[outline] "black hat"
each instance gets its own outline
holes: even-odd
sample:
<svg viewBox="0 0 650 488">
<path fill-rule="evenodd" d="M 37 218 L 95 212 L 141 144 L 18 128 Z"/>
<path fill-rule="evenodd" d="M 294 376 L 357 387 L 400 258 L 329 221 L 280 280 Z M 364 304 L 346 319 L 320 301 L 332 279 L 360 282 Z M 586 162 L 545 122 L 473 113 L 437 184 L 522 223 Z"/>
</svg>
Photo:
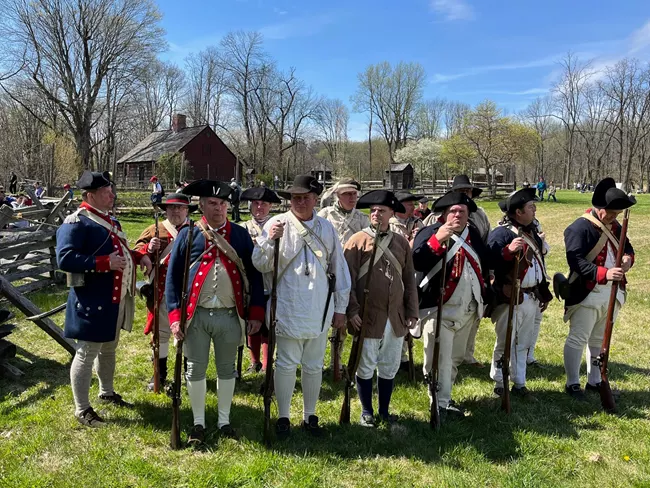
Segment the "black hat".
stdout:
<svg viewBox="0 0 650 488">
<path fill-rule="evenodd" d="M 250 188 L 243 191 L 240 197 L 241 200 L 256 201 L 261 201 L 280 204 L 281 202 L 276 193 L 269 189 L 265 187 L 253 187 L 255 188 Z"/>
<path fill-rule="evenodd" d="M 610 210 L 624 210 L 637 203 L 634 196 L 626 194 L 623 190 L 616 188 L 616 184 L 613 178 L 608 177 L 603 179 L 596 186 L 592 198 L 592 205 L 596 208 Z"/>
<path fill-rule="evenodd" d="M 352 190 L 356 189 L 357 191 L 361 191 L 361 185 L 357 181 L 352 178 L 345 177 L 340 179 L 336 184 L 336 191 L 343 190 Z"/>
<path fill-rule="evenodd" d="M 167 196 L 165 202 L 157 204 L 162 210 L 167 210 L 167 205 L 172 205 L 187 206 L 190 213 L 196 211 L 199 206 L 195 204 L 191 204 L 191 198 L 187 195 L 180 193 L 172 193 Z"/>
<path fill-rule="evenodd" d="M 523 188 L 510 194 L 507 199 L 499 202 L 498 204 L 503 213 L 513 212 L 518 209 L 523 208 L 525 204 L 531 201 L 536 201 L 540 200 L 536 196 L 536 188 Z"/>
<path fill-rule="evenodd" d="M 451 190 L 465 190 L 472 189 L 472 198 L 476 198 L 482 193 L 482 189 L 473 185 L 470 181 L 468 175 L 457 175 L 453 180 Z"/>
<path fill-rule="evenodd" d="M 428 203 L 429 200 L 428 197 L 424 196 L 419 200 L 417 201 L 420 203 Z"/>
<path fill-rule="evenodd" d="M 323 190 L 323 186 L 312 176 L 308 175 L 299 175 L 294 178 L 293 185 L 284 190 L 278 190 L 277 193 L 282 197 L 288 200 L 290 199 L 292 194 L 299 194 L 314 193 L 319 196 Z"/>
<path fill-rule="evenodd" d="M 466 205 L 470 214 L 478 209 L 476 203 L 465 194 L 451 190 L 445 194 L 434 202 L 433 206 L 434 212 L 441 212 L 454 205 Z"/>
<path fill-rule="evenodd" d="M 194 181 L 183 188 L 181 192 L 182 194 L 201 197 L 212 197 L 219 198 L 223 200 L 227 200 L 233 191 L 228 184 L 220 181 L 203 179 Z"/>
<path fill-rule="evenodd" d="M 359 209 L 369 208 L 375 205 L 381 205 L 386 206 L 399 213 L 405 213 L 405 209 L 401 202 L 398 200 L 393 192 L 386 190 L 372 190 L 360 197 L 355 207 Z"/>
<path fill-rule="evenodd" d="M 403 191 L 399 191 L 395 192 L 395 197 L 401 202 L 418 201 L 424 196 L 422 195 L 415 195 L 410 193 L 410 192 L 401 190 Z"/>
<path fill-rule="evenodd" d="M 96 190 L 100 188 L 106 187 L 111 185 L 110 176 L 108 171 L 103 172 L 103 173 L 86 170 L 81 176 L 77 183 L 77 187 L 82 190 Z"/>
</svg>

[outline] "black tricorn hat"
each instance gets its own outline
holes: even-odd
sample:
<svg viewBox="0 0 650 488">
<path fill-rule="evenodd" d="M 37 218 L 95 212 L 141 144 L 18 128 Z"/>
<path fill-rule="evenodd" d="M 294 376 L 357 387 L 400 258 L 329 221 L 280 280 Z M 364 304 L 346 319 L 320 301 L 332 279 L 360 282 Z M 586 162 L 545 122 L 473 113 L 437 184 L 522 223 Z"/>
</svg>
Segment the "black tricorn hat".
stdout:
<svg viewBox="0 0 650 488">
<path fill-rule="evenodd" d="M 453 180 L 451 190 L 463 190 L 472 189 L 472 198 L 476 198 L 482 193 L 482 189 L 473 185 L 470 181 L 468 175 L 457 175 Z"/>
<path fill-rule="evenodd" d="M 596 208 L 610 210 L 623 210 L 636 204 L 636 200 L 634 196 L 626 194 L 623 190 L 616 188 L 616 184 L 614 179 L 610 177 L 602 179 L 596 186 L 592 198 L 592 205 Z"/>
<path fill-rule="evenodd" d="M 98 172 L 94 172 L 87 170 L 83 172 L 83 173 L 77 183 L 77 188 L 88 191 L 91 190 L 96 190 L 100 188 L 106 187 L 111 185 L 110 177 L 110 173 L 106 171 L 102 173 Z"/>
<path fill-rule="evenodd" d="M 536 196 L 536 188 L 523 188 L 512 193 L 504 200 L 499 202 L 498 204 L 503 213 L 513 212 L 518 209 L 523 208 L 525 204 L 531 201 L 536 201 L 540 200 Z"/>
<path fill-rule="evenodd" d="M 299 175 L 294 178 L 292 186 L 287 188 L 284 190 L 278 190 L 277 193 L 282 197 L 288 200 L 291 199 L 291 194 L 299 194 L 314 193 L 319 196 L 323 190 L 323 186 L 311 175 Z"/>
<path fill-rule="evenodd" d="M 399 202 L 419 201 L 423 196 L 424 195 L 411 194 L 410 192 L 402 190 L 403 191 L 399 191 L 395 192 L 395 196 Z"/>
<path fill-rule="evenodd" d="M 370 208 L 375 205 L 382 205 L 390 208 L 394 211 L 400 213 L 405 213 L 406 210 L 400 201 L 398 200 L 393 192 L 386 190 L 373 190 L 361 196 L 357 202 L 356 207 L 359 209 Z"/>
<path fill-rule="evenodd" d="M 433 206 L 434 212 L 441 212 L 454 205 L 466 205 L 470 214 L 478 209 L 476 203 L 465 194 L 451 190 L 445 194 L 434 202 Z"/>
<path fill-rule="evenodd" d="M 188 211 L 191 213 L 197 210 L 198 205 L 191 203 L 191 198 L 187 195 L 180 193 L 173 193 L 166 196 L 165 202 L 157 204 L 162 210 L 167 210 L 167 205 L 173 205 L 184 206 L 188 207 Z"/>
<path fill-rule="evenodd" d="M 273 191 L 268 188 L 264 187 L 255 187 L 253 188 L 249 188 L 243 191 L 240 197 L 241 200 L 254 201 L 261 201 L 280 204 L 281 202 L 280 198 Z"/>
<path fill-rule="evenodd" d="M 227 200 L 233 191 L 228 184 L 220 181 L 202 179 L 194 181 L 183 188 L 181 194 L 202 197 L 212 197 L 219 198 L 223 200 Z"/>
</svg>

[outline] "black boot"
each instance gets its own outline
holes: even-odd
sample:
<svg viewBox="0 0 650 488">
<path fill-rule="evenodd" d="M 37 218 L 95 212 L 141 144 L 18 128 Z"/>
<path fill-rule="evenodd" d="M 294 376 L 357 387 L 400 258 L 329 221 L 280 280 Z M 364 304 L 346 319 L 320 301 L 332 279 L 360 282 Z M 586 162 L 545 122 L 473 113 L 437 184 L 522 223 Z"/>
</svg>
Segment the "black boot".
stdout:
<svg viewBox="0 0 650 488">
<path fill-rule="evenodd" d="M 163 358 L 159 358 L 158 363 L 159 374 L 160 384 L 161 391 L 165 385 L 167 377 L 167 357 Z M 150 381 L 147 386 L 147 390 L 151 392 L 154 391 L 154 380 L 153 375 Z"/>
</svg>

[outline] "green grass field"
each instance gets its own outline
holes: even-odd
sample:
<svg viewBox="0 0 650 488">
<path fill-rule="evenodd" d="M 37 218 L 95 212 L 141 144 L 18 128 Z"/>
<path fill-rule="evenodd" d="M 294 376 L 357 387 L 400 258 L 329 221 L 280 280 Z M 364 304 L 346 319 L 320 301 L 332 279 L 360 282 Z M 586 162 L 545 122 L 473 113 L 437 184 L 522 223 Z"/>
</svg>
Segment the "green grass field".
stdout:
<svg viewBox="0 0 650 488">
<path fill-rule="evenodd" d="M 315 441 L 295 427 L 290 440 L 268 449 L 262 444 L 262 398 L 257 394 L 263 375 L 246 376 L 236 391 L 230 419 L 243 438 L 239 441 L 223 440 L 216 435 L 217 402 L 214 365 L 209 370 L 207 409 L 208 435 L 206 450 L 169 450 L 170 399 L 145 392 L 144 387 L 151 374 L 148 341 L 137 326 L 131 334 L 123 334 L 118 353 L 116 390 L 137 406 L 133 411 L 94 404 L 109 423 L 106 428 L 93 430 L 82 427 L 74 419 L 68 372 L 70 357 L 32 323 L 22 320 L 11 338 L 19 347 L 18 358 L 12 362 L 27 373 L 18 381 L 0 379 L 0 486 L 15 487 L 65 486 L 87 487 L 162 486 L 221 487 L 312 487 L 551 486 L 650 486 L 650 330 L 650 279 L 650 196 L 642 195 L 632 212 L 629 234 L 636 250 L 636 263 L 629 275 L 629 297 L 614 331 L 610 378 L 622 392 L 617 416 L 602 413 L 598 397 L 579 405 L 565 394 L 562 350 L 568 327 L 562 320 L 562 304 L 555 300 L 546 311 L 536 355 L 546 369 L 529 370 L 529 386 L 539 401 L 525 404 L 513 399 L 513 414 L 505 416 L 493 395 L 487 369 L 462 368 L 453 395 L 472 413 L 466 420 L 444 425 L 437 434 L 428 427 L 428 397 L 423 383 L 410 384 L 399 374 L 391 408 L 402 419 L 395 427 L 370 430 L 354 425 L 339 428 L 337 421 L 342 399 L 342 383 L 334 384 L 326 373 L 317 412 L 327 430 L 326 437 Z M 590 196 L 567 191 L 558 193 L 559 203 L 538 203 L 538 214 L 550 242 L 549 272 L 566 271 L 562 231 L 590 205 Z M 477 341 L 477 358 L 487 364 L 495 340 L 491 322 L 482 322 Z M 67 290 L 55 290 L 32 297 L 43 310 L 64 302 Z M 121 217 L 132 243 L 147 222 L 139 217 Z M 293 426 L 301 419 L 302 401 L 299 378 L 292 408 Z M 187 395 L 183 395 L 182 424 L 185 432 L 193 423 Z M 482 202 L 494 226 L 500 216 L 496 202 Z M 422 344 L 416 340 L 416 363 L 421 380 Z M 144 306 L 140 302 L 135 323 L 144 324 Z M 355 395 L 353 399 L 353 420 L 361 413 Z M 90 399 L 98 393 L 94 380 Z"/>
</svg>

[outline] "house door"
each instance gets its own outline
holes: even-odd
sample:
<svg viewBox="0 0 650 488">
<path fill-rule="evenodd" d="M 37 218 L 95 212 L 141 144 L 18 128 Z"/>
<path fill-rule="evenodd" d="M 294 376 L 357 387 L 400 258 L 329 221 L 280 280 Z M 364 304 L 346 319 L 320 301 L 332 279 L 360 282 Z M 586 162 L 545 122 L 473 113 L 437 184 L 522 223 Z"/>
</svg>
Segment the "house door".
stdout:
<svg viewBox="0 0 650 488">
<path fill-rule="evenodd" d="M 143 187 L 144 187 L 145 179 L 145 169 L 144 165 L 140 165 L 138 168 L 138 186 Z"/>
</svg>

